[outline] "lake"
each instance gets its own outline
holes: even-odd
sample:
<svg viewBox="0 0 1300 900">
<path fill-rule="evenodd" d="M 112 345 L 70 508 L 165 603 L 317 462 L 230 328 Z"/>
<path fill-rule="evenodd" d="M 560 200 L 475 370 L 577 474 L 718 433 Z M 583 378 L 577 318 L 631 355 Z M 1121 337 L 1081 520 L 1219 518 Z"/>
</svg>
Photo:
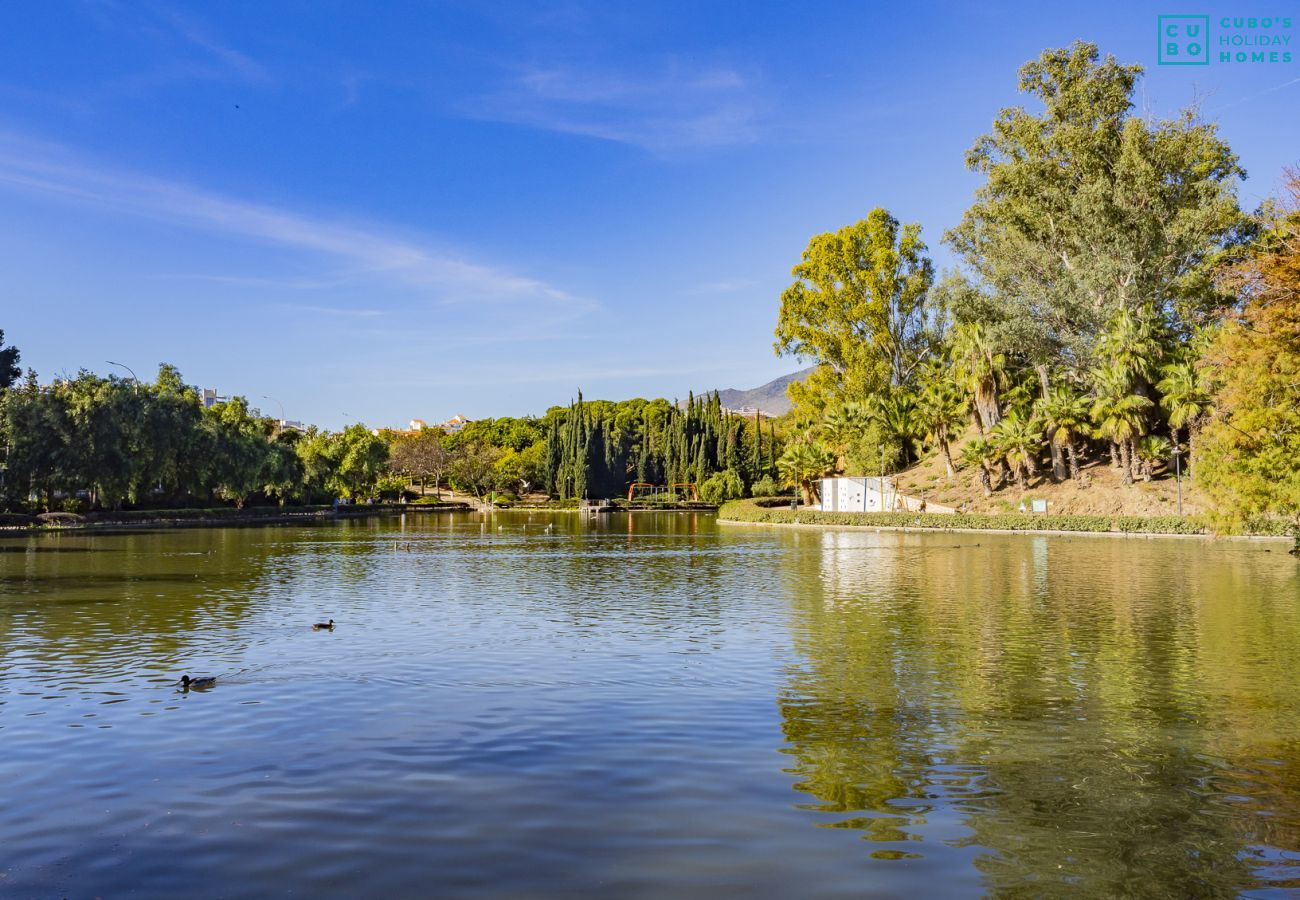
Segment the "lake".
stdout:
<svg viewBox="0 0 1300 900">
<path fill-rule="evenodd" d="M 54 534 L 0 539 L 0 891 L 4 896 L 639 897 L 1288 896 L 1300 889 L 1300 564 L 1279 544 L 1105 538 L 849 532 L 722 526 L 705 513 L 654 513 L 597 517 L 521 513 L 414 515 L 312 526 Z M 176 681 L 184 674 L 218 676 L 213 690 L 183 692 Z"/>
</svg>

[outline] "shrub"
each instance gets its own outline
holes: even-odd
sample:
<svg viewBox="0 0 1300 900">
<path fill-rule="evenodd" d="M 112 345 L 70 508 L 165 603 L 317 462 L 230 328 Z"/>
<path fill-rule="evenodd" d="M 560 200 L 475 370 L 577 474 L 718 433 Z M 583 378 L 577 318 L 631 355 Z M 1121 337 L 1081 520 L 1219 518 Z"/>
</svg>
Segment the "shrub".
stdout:
<svg viewBox="0 0 1300 900">
<path fill-rule="evenodd" d="M 743 484 L 738 474 L 731 468 L 711 476 L 702 483 L 699 488 L 700 498 L 707 503 L 720 503 L 743 496 Z"/>
<path fill-rule="evenodd" d="M 775 480 L 768 476 L 764 476 L 753 483 L 751 490 L 751 496 L 756 498 L 765 497 L 774 497 L 782 494 L 782 490 Z"/>
</svg>

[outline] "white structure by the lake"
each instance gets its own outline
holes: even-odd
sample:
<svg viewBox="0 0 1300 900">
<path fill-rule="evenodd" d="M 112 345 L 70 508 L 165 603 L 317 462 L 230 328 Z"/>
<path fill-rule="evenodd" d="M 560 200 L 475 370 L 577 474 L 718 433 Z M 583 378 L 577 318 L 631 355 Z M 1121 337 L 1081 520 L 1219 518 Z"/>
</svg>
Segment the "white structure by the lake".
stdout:
<svg viewBox="0 0 1300 900">
<path fill-rule="evenodd" d="M 956 512 L 953 508 L 899 493 L 893 479 L 873 476 L 841 476 L 821 479 L 819 510 L 829 512 L 891 512 L 895 511 L 949 513 Z"/>
</svg>

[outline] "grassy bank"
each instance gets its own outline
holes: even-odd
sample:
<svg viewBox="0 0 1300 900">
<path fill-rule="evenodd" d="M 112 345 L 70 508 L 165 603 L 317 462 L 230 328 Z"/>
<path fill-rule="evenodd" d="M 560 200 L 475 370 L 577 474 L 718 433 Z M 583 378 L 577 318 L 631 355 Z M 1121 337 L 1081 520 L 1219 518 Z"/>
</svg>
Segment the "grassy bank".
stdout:
<svg viewBox="0 0 1300 900">
<path fill-rule="evenodd" d="M 923 514 L 904 512 L 867 513 L 825 512 L 806 508 L 793 510 L 784 502 L 777 506 L 768 501 L 750 499 L 729 501 L 719 511 L 720 521 L 757 524 L 847 526 L 901 529 L 978 530 L 1018 532 L 1063 532 L 1103 534 L 1166 535 L 1207 535 L 1207 530 L 1200 522 L 1186 517 L 1170 516 L 988 514 L 969 513 L 947 514 Z M 1291 534 L 1286 522 L 1266 522 L 1258 524 L 1250 533 L 1255 536 L 1287 537 Z"/>
</svg>

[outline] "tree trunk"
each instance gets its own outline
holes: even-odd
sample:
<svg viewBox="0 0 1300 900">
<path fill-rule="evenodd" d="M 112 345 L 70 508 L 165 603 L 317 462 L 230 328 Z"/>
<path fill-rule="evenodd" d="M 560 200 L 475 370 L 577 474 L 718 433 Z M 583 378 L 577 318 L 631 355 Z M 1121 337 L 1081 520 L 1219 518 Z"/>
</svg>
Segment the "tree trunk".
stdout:
<svg viewBox="0 0 1300 900">
<path fill-rule="evenodd" d="M 1119 451 L 1122 473 L 1122 483 L 1130 486 L 1133 482 L 1128 441 L 1122 441 L 1119 445 Z"/>
<path fill-rule="evenodd" d="M 984 496 L 987 498 L 992 496 L 991 477 L 988 466 L 981 464 L 980 469 L 980 482 L 984 492 Z"/>
<path fill-rule="evenodd" d="M 955 475 L 955 469 L 948 440 L 944 439 L 939 441 L 941 451 L 944 458 L 947 480 L 952 483 Z"/>
<path fill-rule="evenodd" d="M 1131 480 L 1140 477 L 1141 473 L 1141 460 L 1137 451 L 1136 442 L 1131 439 L 1128 442 L 1128 458 L 1131 469 Z"/>
<path fill-rule="evenodd" d="M 1109 447 L 1112 468 L 1118 469 L 1122 467 L 1121 465 L 1120 450 L 1117 442 L 1111 441 Z"/>
<path fill-rule="evenodd" d="M 1078 480 L 1080 475 L 1076 446 L 1073 441 L 1067 441 L 1066 446 L 1070 478 Z"/>
<path fill-rule="evenodd" d="M 1049 443 L 1052 467 L 1052 480 L 1058 483 L 1066 479 L 1067 473 L 1063 452 L 1054 434 Z M 1044 401 L 1050 400 L 1050 385 L 1047 365 L 1036 365 L 1035 369 L 1039 377 L 1041 390 L 1041 396 Z"/>
<path fill-rule="evenodd" d="M 1022 464 L 1018 464 L 1014 467 L 1015 479 L 1016 483 L 1020 491 L 1024 492 L 1027 488 L 1025 471 L 1025 466 Z"/>
<path fill-rule="evenodd" d="M 1023 460 L 1029 478 L 1037 477 L 1038 473 L 1038 468 L 1037 461 L 1034 454 L 1029 453 L 1025 453 Z"/>
<path fill-rule="evenodd" d="M 975 405 L 983 425 L 981 432 L 992 429 L 997 424 L 1001 417 L 997 398 L 996 383 L 988 384 L 981 384 L 976 388 Z"/>
</svg>

